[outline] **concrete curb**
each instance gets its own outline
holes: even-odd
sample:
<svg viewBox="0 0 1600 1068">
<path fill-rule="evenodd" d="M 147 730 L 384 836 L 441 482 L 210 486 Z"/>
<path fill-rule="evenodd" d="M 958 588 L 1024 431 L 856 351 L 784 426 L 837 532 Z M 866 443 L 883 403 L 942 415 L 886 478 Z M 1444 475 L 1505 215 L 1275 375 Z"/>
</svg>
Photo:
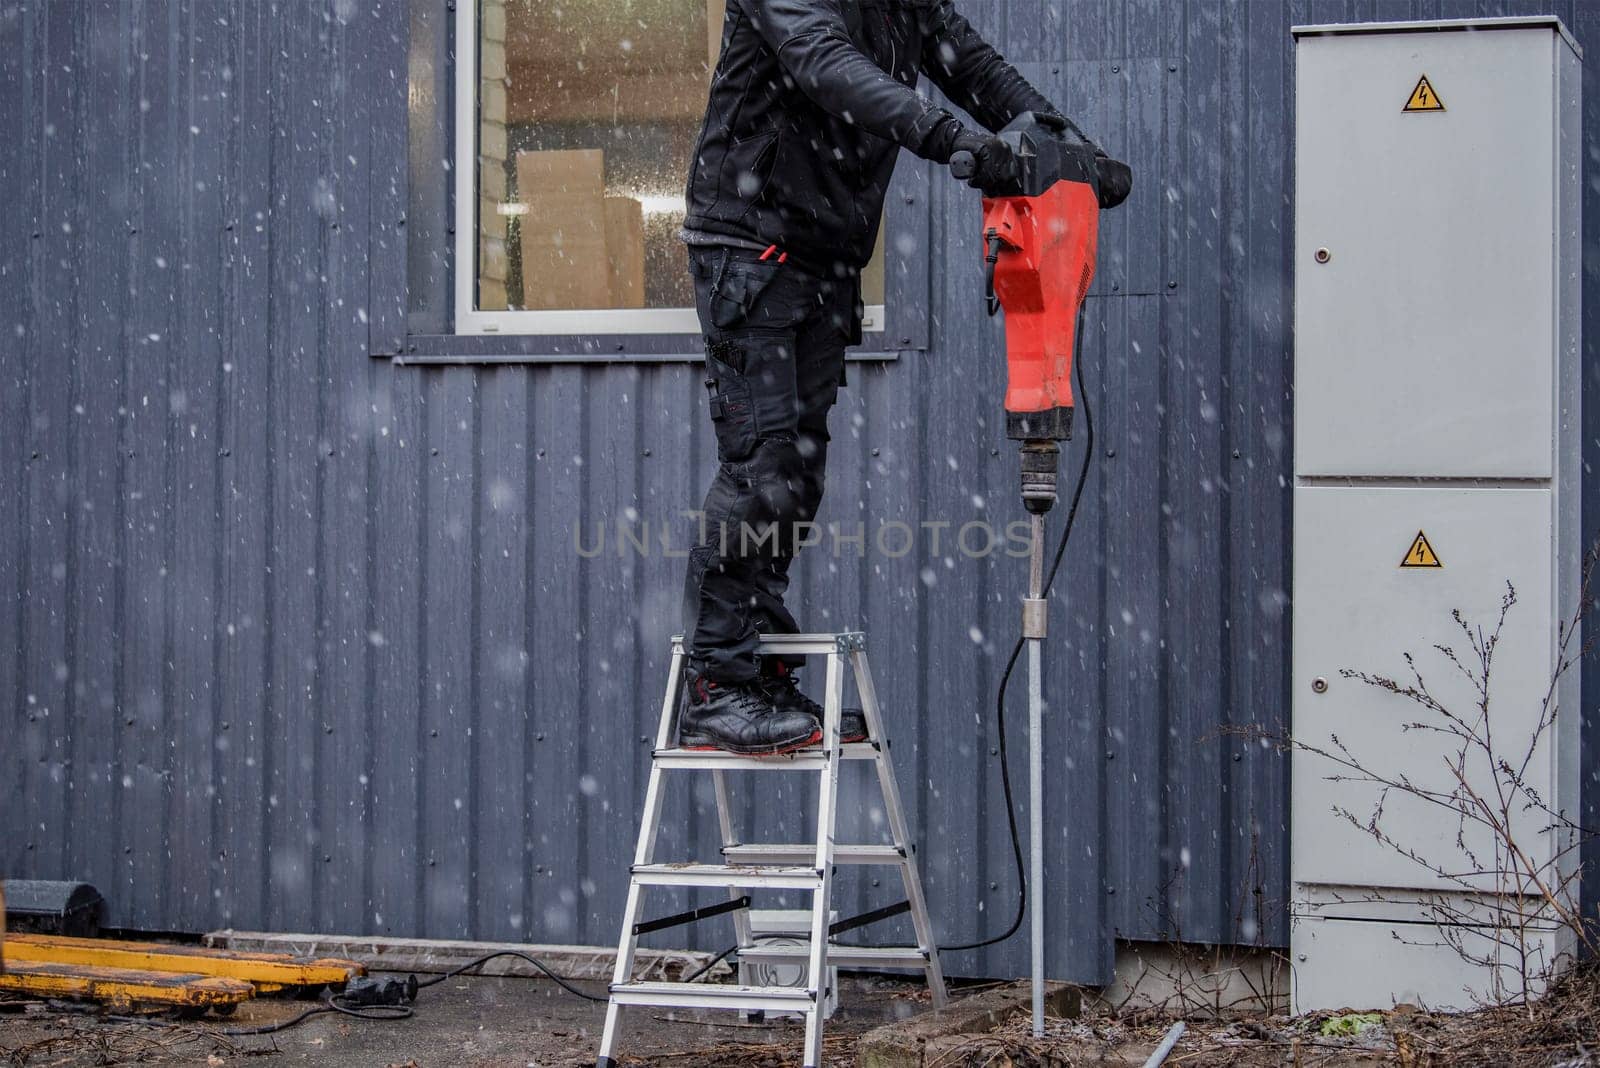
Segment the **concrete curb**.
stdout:
<svg viewBox="0 0 1600 1068">
<path fill-rule="evenodd" d="M 483 955 L 503 950 L 515 950 L 542 960 L 562 979 L 610 981 L 616 957 L 615 948 L 310 934 L 255 932 L 226 929 L 207 933 L 203 940 L 206 946 L 243 950 L 289 953 L 305 957 L 333 956 L 356 961 L 375 971 L 402 971 L 424 973 L 445 973 Z M 675 981 L 711 960 L 711 954 L 700 951 L 638 949 L 635 965 L 635 980 Z M 490 976 L 538 977 L 540 973 L 530 963 L 506 956 L 484 964 L 478 974 Z M 720 961 L 708 974 L 713 981 L 732 975 L 731 967 Z"/>
</svg>

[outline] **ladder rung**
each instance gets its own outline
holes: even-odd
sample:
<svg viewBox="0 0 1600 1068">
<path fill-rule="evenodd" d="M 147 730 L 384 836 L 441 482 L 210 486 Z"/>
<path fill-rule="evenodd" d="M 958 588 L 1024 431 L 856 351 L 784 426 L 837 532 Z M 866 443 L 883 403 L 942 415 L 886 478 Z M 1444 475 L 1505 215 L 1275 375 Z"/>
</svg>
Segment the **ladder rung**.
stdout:
<svg viewBox="0 0 1600 1068">
<path fill-rule="evenodd" d="M 783 865 L 814 863 L 816 851 L 815 845 L 765 844 L 743 844 L 722 848 L 723 855 L 731 863 Z M 842 865 L 894 865 L 902 863 L 905 859 L 896 846 L 889 844 L 835 844 L 833 851 L 834 863 Z"/>
<path fill-rule="evenodd" d="M 757 651 L 761 653 L 815 654 L 820 655 L 842 652 L 866 651 L 866 636 L 864 632 L 850 631 L 835 633 L 763 634 L 758 636 Z M 684 635 L 675 635 L 670 639 L 674 653 L 682 654 L 686 652 Z"/>
<path fill-rule="evenodd" d="M 928 962 L 925 954 L 916 946 L 847 946 L 830 943 L 826 962 L 829 966 L 851 968 L 886 968 L 925 969 Z M 753 947 L 739 950 L 740 959 L 747 962 L 783 962 L 808 960 L 810 950 L 804 939 L 792 944 L 781 944 L 759 941 Z"/>
<path fill-rule="evenodd" d="M 819 770 L 827 765 L 826 752 L 820 747 L 803 749 L 790 754 L 771 756 L 748 756 L 723 752 L 694 750 L 675 748 L 654 751 L 653 758 L 663 768 L 699 770 L 775 770 L 780 771 Z M 841 745 L 841 758 L 847 760 L 873 760 L 878 756 L 880 750 L 870 742 Z"/>
<path fill-rule="evenodd" d="M 818 770 L 826 766 L 827 758 L 822 749 L 809 749 L 786 755 L 757 757 L 718 752 L 677 749 L 656 750 L 652 756 L 657 766 L 667 769 L 712 770 L 773 770 L 777 771 Z"/>
<path fill-rule="evenodd" d="M 691 863 L 636 864 L 632 869 L 633 878 L 641 885 L 787 889 L 817 889 L 821 883 L 821 875 L 815 868 L 803 866 L 728 865 Z"/>
<path fill-rule="evenodd" d="M 624 1005 L 680 1006 L 698 1008 L 776 1011 L 811 1011 L 815 1005 L 814 995 L 809 991 L 792 987 L 760 987 L 661 982 L 635 982 L 610 986 L 610 994 L 614 1003 Z"/>
</svg>

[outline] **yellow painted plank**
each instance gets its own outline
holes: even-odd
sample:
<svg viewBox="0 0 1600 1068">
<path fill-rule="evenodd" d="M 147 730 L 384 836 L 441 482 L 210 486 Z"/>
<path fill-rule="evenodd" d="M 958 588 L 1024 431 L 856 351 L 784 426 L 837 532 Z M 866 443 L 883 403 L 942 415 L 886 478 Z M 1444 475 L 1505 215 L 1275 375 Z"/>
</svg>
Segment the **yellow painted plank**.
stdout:
<svg viewBox="0 0 1600 1068">
<path fill-rule="evenodd" d="M 287 954 L 233 951 L 202 946 L 19 934 L 6 936 L 6 951 L 11 961 L 31 961 L 195 974 L 241 980 L 255 984 L 259 992 L 268 993 L 290 987 L 340 985 L 352 977 L 365 974 L 364 967 L 352 961 L 327 958 L 307 961 Z"/>
<path fill-rule="evenodd" d="M 254 996 L 256 990 L 249 982 L 221 977 L 41 962 L 23 962 L 12 959 L 0 977 L 0 990 L 45 997 L 85 998 L 103 1001 L 118 1008 L 151 1003 L 196 1007 L 208 1007 L 237 1004 Z"/>
</svg>

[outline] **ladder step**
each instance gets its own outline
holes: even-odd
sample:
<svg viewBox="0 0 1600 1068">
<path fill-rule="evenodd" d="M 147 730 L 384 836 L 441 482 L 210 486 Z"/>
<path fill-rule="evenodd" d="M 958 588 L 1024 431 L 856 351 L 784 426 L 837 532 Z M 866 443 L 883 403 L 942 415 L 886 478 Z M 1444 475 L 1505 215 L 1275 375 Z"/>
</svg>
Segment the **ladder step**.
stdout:
<svg viewBox="0 0 1600 1068">
<path fill-rule="evenodd" d="M 827 964 L 834 967 L 857 968 L 896 968 L 924 970 L 928 963 L 926 955 L 916 946 L 847 946 L 830 943 L 827 956 Z M 742 961 L 756 963 L 809 961 L 809 946 L 803 939 L 791 944 L 759 941 L 752 948 L 739 950 L 739 956 Z"/>
<path fill-rule="evenodd" d="M 852 631 L 835 633 L 764 634 L 758 637 L 757 652 L 762 653 L 780 653 L 824 655 L 839 652 L 864 651 L 866 647 L 866 636 L 864 632 Z M 673 635 L 670 640 L 673 652 L 681 655 L 687 652 L 683 635 Z"/>
<path fill-rule="evenodd" d="M 806 866 L 732 865 L 689 863 L 658 863 L 632 866 L 631 874 L 639 885 L 787 889 L 815 890 L 821 886 L 821 875 L 815 868 Z"/>
<path fill-rule="evenodd" d="M 710 770 L 774 770 L 778 771 L 819 770 L 827 765 L 826 755 L 819 749 L 810 749 L 787 755 L 762 757 L 741 756 L 736 754 L 679 749 L 655 750 L 653 757 L 656 766 L 665 769 Z"/>
<path fill-rule="evenodd" d="M 775 770 L 780 771 L 819 770 L 827 766 L 827 754 L 820 746 L 777 756 L 747 756 L 723 752 L 694 750 L 678 748 L 655 750 L 653 757 L 659 767 L 671 769 L 708 770 Z M 840 747 L 842 760 L 874 760 L 879 754 L 879 749 L 870 742 L 845 744 Z"/>
<path fill-rule="evenodd" d="M 611 985 L 610 992 L 612 1002 L 621 1005 L 680 1006 L 696 1008 L 810 1012 L 815 1006 L 815 997 L 810 991 L 792 987 L 760 987 L 661 982 L 634 982 Z"/>
<path fill-rule="evenodd" d="M 741 864 L 801 865 L 815 862 L 816 846 L 801 844 L 743 844 L 722 848 L 723 855 L 730 863 Z M 906 859 L 893 844 L 835 844 L 833 855 L 834 863 L 842 865 L 899 865 Z"/>
</svg>

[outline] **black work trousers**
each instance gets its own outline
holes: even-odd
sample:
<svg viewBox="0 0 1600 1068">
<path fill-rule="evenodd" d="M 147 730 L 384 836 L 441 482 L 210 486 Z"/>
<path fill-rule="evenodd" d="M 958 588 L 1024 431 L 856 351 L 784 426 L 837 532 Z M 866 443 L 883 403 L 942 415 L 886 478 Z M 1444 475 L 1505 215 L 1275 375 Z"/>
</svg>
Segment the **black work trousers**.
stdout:
<svg viewBox="0 0 1600 1068">
<path fill-rule="evenodd" d="M 829 434 L 827 420 L 843 381 L 845 348 L 860 341 L 860 302 L 857 276 L 826 280 L 779 261 L 778 255 L 723 247 L 692 247 L 689 256 L 706 350 L 706 383 L 719 463 L 701 514 L 696 547 L 690 552 L 685 591 L 685 625 L 691 666 L 712 679 L 732 683 L 748 681 L 758 675 L 757 634 L 798 632 L 796 621 L 783 602 L 796 549 L 819 536 L 812 522 L 823 495 Z M 785 658 L 794 667 L 804 658 Z"/>
</svg>

